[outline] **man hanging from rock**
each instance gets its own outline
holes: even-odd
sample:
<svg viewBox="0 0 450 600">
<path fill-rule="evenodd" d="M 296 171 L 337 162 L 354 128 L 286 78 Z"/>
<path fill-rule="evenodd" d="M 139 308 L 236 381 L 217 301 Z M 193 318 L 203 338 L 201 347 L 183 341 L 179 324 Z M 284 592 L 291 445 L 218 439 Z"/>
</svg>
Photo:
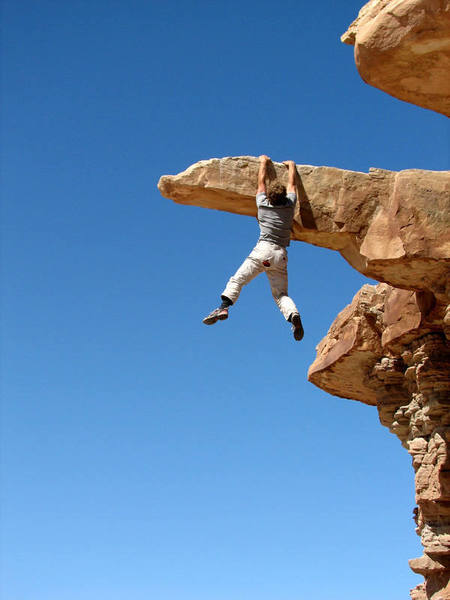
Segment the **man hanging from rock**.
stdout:
<svg viewBox="0 0 450 600">
<path fill-rule="evenodd" d="M 297 198 L 295 185 L 296 169 L 294 161 L 284 161 L 288 169 L 288 183 L 287 188 L 279 182 L 275 181 L 266 186 L 267 165 L 271 161 L 267 155 L 261 155 L 260 161 L 256 199 L 260 232 L 259 240 L 250 254 L 236 272 L 229 280 L 221 296 L 222 304 L 202 320 L 207 325 L 212 325 L 218 321 L 228 319 L 228 308 L 237 301 L 243 286 L 247 284 L 259 274 L 264 271 L 268 277 L 274 299 L 284 318 L 292 324 L 292 329 L 295 340 L 300 341 L 304 334 L 301 319 L 296 306 L 292 299 L 288 296 L 287 253 L 294 216 L 294 210 Z"/>
</svg>

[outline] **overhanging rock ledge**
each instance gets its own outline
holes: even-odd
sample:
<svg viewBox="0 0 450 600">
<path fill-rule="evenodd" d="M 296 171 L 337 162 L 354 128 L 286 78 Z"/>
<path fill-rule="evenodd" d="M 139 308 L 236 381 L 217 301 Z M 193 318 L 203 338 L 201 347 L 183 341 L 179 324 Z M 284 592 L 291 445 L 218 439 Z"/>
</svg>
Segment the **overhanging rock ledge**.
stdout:
<svg viewBox="0 0 450 600">
<path fill-rule="evenodd" d="M 373 168 L 368 174 L 324 166 L 297 165 L 297 191 L 300 201 L 293 228 L 293 239 L 336 250 L 357 270 L 369 277 L 401 288 L 430 291 L 437 297 L 446 298 L 448 290 L 448 263 L 450 255 L 450 171 L 430 171 L 414 169 L 396 172 Z M 178 175 L 161 177 L 158 186 L 162 195 L 181 204 L 193 205 L 256 217 L 256 209 L 254 199 L 259 161 L 256 157 L 242 156 L 204 160 L 196 163 Z M 274 163 L 269 174 L 271 179 L 278 178 L 286 182 L 288 172 L 283 164 Z"/>
</svg>

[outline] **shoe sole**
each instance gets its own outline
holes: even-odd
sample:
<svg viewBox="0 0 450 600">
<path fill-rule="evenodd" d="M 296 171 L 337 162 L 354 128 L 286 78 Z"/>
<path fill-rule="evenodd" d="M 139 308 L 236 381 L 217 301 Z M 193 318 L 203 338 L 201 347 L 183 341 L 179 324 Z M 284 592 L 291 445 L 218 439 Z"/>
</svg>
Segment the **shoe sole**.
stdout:
<svg viewBox="0 0 450 600">
<path fill-rule="evenodd" d="M 211 325 L 217 322 L 218 318 L 219 317 L 215 317 L 217 316 L 209 318 L 207 316 L 204 320 L 203 318 L 203 323 L 207 325 Z"/>
<path fill-rule="evenodd" d="M 300 316 L 299 315 L 295 315 L 292 319 L 292 323 L 294 327 L 293 334 L 295 340 L 297 341 L 301 341 L 304 336 L 304 332 Z"/>
<path fill-rule="evenodd" d="M 228 314 L 226 313 L 225 313 L 221 315 L 215 315 L 212 317 L 205 317 L 207 318 L 203 319 L 203 323 L 207 325 L 211 325 L 215 323 L 219 320 L 225 320 L 228 318 Z"/>
</svg>

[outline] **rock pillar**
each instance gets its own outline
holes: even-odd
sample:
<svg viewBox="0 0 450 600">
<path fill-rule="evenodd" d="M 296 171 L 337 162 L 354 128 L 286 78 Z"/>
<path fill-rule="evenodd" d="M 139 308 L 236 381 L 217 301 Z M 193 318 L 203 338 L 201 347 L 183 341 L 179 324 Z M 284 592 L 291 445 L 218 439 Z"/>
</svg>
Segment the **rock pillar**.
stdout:
<svg viewBox="0 0 450 600">
<path fill-rule="evenodd" d="M 381 422 L 397 435 L 412 457 L 412 462 L 415 472 L 416 506 L 415 512 L 416 530 L 420 536 L 425 551 L 422 557 L 410 560 L 410 565 L 413 571 L 424 576 L 425 582 L 410 592 L 413 600 L 447 600 L 450 596 L 450 440 L 450 380 L 448 370 L 450 347 L 444 335 L 440 333 L 432 333 L 416 339 L 407 346 L 399 359 L 384 358 L 375 365 L 373 373 L 381 385 L 377 391 L 377 404 Z"/>
</svg>

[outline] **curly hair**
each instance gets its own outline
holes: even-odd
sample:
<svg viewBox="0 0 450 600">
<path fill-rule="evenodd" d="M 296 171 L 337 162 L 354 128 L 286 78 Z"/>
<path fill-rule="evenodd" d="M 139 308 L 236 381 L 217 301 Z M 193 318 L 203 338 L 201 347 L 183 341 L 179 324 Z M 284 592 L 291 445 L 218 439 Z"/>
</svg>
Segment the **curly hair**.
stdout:
<svg viewBox="0 0 450 600">
<path fill-rule="evenodd" d="M 267 196 L 269 203 L 275 206 L 280 205 L 285 203 L 286 199 L 286 187 L 278 181 L 274 181 L 268 185 L 267 192 Z"/>
</svg>

